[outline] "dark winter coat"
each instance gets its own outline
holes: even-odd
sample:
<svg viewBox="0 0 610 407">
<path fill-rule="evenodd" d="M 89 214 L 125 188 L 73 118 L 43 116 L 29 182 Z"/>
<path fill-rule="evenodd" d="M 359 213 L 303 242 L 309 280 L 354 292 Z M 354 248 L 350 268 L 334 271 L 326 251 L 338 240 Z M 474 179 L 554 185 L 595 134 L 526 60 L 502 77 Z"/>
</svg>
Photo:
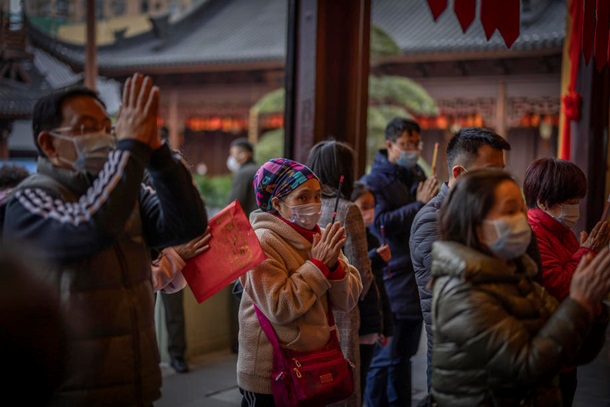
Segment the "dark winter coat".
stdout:
<svg viewBox="0 0 610 407">
<path fill-rule="evenodd" d="M 416 320 L 422 318 L 417 285 L 414 277 L 409 248 L 409 239 L 412 223 L 416 213 L 424 206 L 423 202 L 415 200 L 419 183 L 425 181 L 425 176 L 420 166 L 408 169 L 392 163 L 387 158 L 387 150 L 380 150 L 377 154 L 369 174 L 365 175 L 362 180 L 372 191 L 376 197 L 375 217 L 374 224 L 370 226 L 372 232 L 382 242 L 380 228 L 383 224 L 385 230 L 385 240 L 389 244 L 392 255 L 390 262 L 384 271 L 384 282 L 394 315 L 397 319 L 412 319 Z"/>
<path fill-rule="evenodd" d="M 557 378 L 562 366 L 571 363 L 586 363 L 593 360 L 603 345 L 608 321 L 606 308 L 596 319 L 577 302 L 569 298 L 560 304 L 533 280 L 536 269 L 535 263 L 526 255 L 519 258 L 512 265 L 456 242 L 439 241 L 434 243 L 432 253 L 433 303 L 432 312 L 434 341 L 433 348 L 432 393 L 439 406 L 463 407 L 488 406 L 559 406 L 561 397 Z"/>
<path fill-rule="evenodd" d="M 116 406 L 149 406 L 161 396 L 161 374 L 154 322 L 154 299 L 151 278 L 150 248 L 162 248 L 183 243 L 203 234 L 207 224 L 205 209 L 188 170 L 172 153 L 166 145 L 153 152 L 145 144 L 132 140 L 120 140 L 97 178 L 93 179 L 86 174 L 56 167 L 44 158 L 39 159 L 38 172 L 19 185 L 5 203 L 3 237 L 14 242 L 26 242 L 34 247 L 32 255 L 45 261 L 47 265 L 36 270 L 38 276 L 51 284 L 59 296 L 67 322 L 68 350 L 66 375 L 50 404 L 54 406 L 86 406 L 102 404 Z M 142 186 L 145 166 L 149 172 L 156 190 Z"/>
</svg>

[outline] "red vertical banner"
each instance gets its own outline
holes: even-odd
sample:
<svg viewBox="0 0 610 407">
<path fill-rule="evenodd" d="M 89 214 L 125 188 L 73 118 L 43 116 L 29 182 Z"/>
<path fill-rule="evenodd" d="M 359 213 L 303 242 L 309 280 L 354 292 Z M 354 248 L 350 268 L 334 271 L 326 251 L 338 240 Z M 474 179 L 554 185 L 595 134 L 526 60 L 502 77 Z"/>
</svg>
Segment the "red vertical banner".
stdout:
<svg viewBox="0 0 610 407">
<path fill-rule="evenodd" d="M 508 48 L 510 48 L 520 35 L 520 0 L 503 0 L 496 2 L 495 8 L 494 8 L 496 27 L 502 36 Z"/>
<path fill-rule="evenodd" d="M 428 0 L 428 3 L 433 16 L 434 20 L 437 20 L 440 15 L 444 12 L 447 7 L 448 3 L 448 0 Z"/>
<path fill-rule="evenodd" d="M 584 0 L 582 3 L 583 9 L 582 32 L 582 49 L 585 62 L 588 65 L 591 59 L 593 47 L 594 32 L 595 22 L 595 14 L 596 0 Z"/>
<path fill-rule="evenodd" d="M 562 110 L 564 114 L 564 121 L 558 154 L 560 159 L 570 160 L 571 150 L 571 120 L 580 120 L 580 96 L 576 91 L 576 84 L 580 60 L 580 55 L 582 47 L 583 21 L 583 16 L 584 12 L 582 0 L 571 0 L 569 4 L 569 10 L 572 22 L 568 48 L 568 56 L 570 63 L 570 69 L 566 94 L 562 96 Z"/>
<path fill-rule="evenodd" d="M 496 29 L 496 23 L 495 19 L 496 17 L 495 10 L 496 2 L 493 0 L 481 0 L 480 11 L 480 17 L 484 30 L 487 40 L 489 40 L 493 34 Z"/>
<path fill-rule="evenodd" d="M 476 0 L 454 0 L 454 11 L 457 17 L 463 31 L 465 33 L 474 20 L 476 13 Z"/>
<path fill-rule="evenodd" d="M 608 61 L 608 40 L 609 32 L 610 10 L 610 0 L 597 0 L 597 4 L 596 21 L 594 35 L 594 49 L 593 53 L 598 71 L 602 70 L 604 66 Z"/>
</svg>

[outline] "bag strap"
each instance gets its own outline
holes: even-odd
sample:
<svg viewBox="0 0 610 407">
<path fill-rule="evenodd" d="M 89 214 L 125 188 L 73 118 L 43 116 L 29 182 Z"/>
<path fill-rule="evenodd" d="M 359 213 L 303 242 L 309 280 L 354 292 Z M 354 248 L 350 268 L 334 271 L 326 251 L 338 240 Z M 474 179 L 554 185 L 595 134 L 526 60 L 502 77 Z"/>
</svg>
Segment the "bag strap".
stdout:
<svg viewBox="0 0 610 407">
<path fill-rule="evenodd" d="M 281 348 L 279 341 L 275 332 L 268 318 L 259 309 L 256 304 L 253 304 L 256 313 L 260 324 L 263 330 L 274 348 L 279 349 Z M 331 335 L 337 336 L 337 330 L 335 325 L 334 318 L 331 307 L 330 299 L 327 294 L 327 318 L 329 325 L 331 328 Z"/>
</svg>

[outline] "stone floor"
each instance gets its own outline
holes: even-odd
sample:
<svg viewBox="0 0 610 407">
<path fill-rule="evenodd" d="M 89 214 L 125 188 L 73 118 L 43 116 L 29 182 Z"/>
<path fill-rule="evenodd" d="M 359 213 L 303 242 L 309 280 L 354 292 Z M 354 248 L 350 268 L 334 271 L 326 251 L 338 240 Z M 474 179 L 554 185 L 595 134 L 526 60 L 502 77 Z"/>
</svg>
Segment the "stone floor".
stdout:
<svg viewBox="0 0 610 407">
<path fill-rule="evenodd" d="M 162 365 L 163 371 L 163 397 L 155 403 L 155 407 L 240 407 L 241 397 L 237 388 L 235 367 L 236 363 L 236 355 L 228 351 L 205 356 L 199 359 L 189 361 L 191 371 L 186 374 L 177 374 L 166 365 Z M 579 383 L 573 407 L 610 407 L 610 329 L 609 329 L 605 348 L 600 353 L 595 361 L 579 368 Z M 421 347 L 413 360 L 413 406 L 425 395 L 425 347 Z"/>
</svg>

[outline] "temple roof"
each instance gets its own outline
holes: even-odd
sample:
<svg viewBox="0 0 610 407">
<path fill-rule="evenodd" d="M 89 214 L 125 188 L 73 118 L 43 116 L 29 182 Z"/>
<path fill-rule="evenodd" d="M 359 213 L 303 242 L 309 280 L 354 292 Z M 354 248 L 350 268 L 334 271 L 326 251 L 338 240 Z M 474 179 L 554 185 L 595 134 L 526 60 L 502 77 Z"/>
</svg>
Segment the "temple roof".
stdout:
<svg viewBox="0 0 610 407">
<path fill-rule="evenodd" d="M 286 48 L 287 1 L 283 0 L 209 0 L 191 13 L 175 21 L 157 17 L 151 31 L 134 37 L 123 38 L 112 45 L 99 47 L 97 56 L 100 73 L 107 75 L 141 69 L 172 68 L 176 70 L 219 69 L 239 69 L 240 64 L 264 66 L 283 66 Z M 497 31 L 488 42 L 478 17 L 464 34 L 452 9 L 446 10 L 435 23 L 426 0 L 372 0 L 372 22 L 393 37 L 405 56 L 423 56 L 442 53 L 448 58 L 459 58 L 465 54 L 480 53 L 484 54 L 505 53 L 515 56 L 526 51 L 552 50 L 560 53 L 565 33 L 566 5 L 563 0 L 540 0 L 528 2 L 539 5 L 535 10 L 522 9 L 521 34 L 509 51 Z M 78 70 L 84 65 L 84 47 L 58 41 L 39 31 L 32 30 L 31 35 L 33 42 Z"/>
</svg>

